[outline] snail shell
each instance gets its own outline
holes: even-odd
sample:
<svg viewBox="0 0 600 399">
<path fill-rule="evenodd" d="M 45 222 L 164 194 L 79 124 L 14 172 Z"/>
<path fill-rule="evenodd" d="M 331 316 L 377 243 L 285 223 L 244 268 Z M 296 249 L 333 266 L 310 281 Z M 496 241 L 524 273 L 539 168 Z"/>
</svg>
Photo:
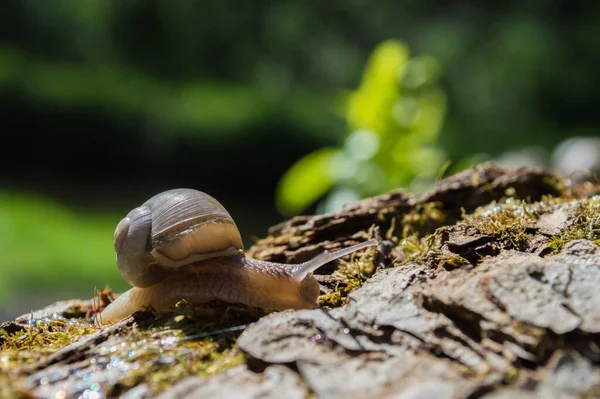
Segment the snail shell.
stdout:
<svg viewBox="0 0 600 399">
<path fill-rule="evenodd" d="M 117 225 L 114 236 L 114 246 L 117 256 L 117 264 L 123 278 L 132 285 L 138 287 L 149 287 L 166 278 L 169 269 L 177 268 L 205 259 L 242 253 L 244 248 L 241 236 L 235 223 L 228 212 L 216 199 L 205 193 L 190 189 L 174 189 L 157 194 L 138 207 L 129 212 Z"/>
</svg>

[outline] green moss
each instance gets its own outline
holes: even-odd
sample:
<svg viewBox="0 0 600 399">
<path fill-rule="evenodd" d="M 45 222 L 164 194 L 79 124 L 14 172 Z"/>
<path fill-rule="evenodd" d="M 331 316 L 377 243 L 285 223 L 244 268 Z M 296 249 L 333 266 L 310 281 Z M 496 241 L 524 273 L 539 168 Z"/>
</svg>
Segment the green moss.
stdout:
<svg viewBox="0 0 600 399">
<path fill-rule="evenodd" d="M 513 198 L 509 196 L 491 204 L 478 208 L 471 215 L 463 214 L 462 221 L 458 224 L 465 228 L 465 234 L 479 234 L 493 237 L 499 249 L 510 249 L 527 250 L 532 234 L 536 231 L 535 226 L 540 216 L 558 209 L 570 209 L 575 202 L 572 198 L 553 197 L 548 195 L 533 203 Z M 421 237 L 418 232 L 410 233 L 410 229 L 404 229 L 405 235 L 399 242 L 396 250 L 402 253 L 400 264 L 415 263 L 428 264 L 433 267 L 442 266 L 450 270 L 470 263 L 467 259 L 457 254 L 447 254 L 440 250 L 443 245 L 444 230 L 446 227 L 436 229 L 432 234 Z M 560 245 L 564 237 L 562 236 L 551 238 L 551 245 L 556 247 Z M 566 238 L 575 238 L 586 235 L 576 231 Z M 580 222 L 587 223 L 589 218 L 581 218 Z M 593 209 L 583 214 L 593 214 Z M 586 237 L 590 237 L 589 233 Z"/>
<path fill-rule="evenodd" d="M 224 334 L 211 337 L 205 337 L 196 341 L 186 341 L 179 331 L 156 331 L 148 330 L 135 335 L 135 340 L 129 341 L 124 345 L 107 345 L 100 348 L 101 353 L 110 353 L 111 363 L 119 365 L 124 371 L 119 382 L 120 387 L 130 387 L 146 382 L 154 392 L 159 392 L 183 378 L 191 375 L 208 376 L 244 363 L 244 355 L 235 344 L 236 335 L 230 334 Z"/>
<path fill-rule="evenodd" d="M 399 264 L 400 265 L 411 263 L 418 263 L 422 264 L 429 263 L 428 258 L 431 254 L 440 235 L 437 231 L 431 234 L 421 237 L 416 233 L 410 235 L 402 239 L 397 246 L 397 250 L 402 254 Z"/>
<path fill-rule="evenodd" d="M 486 207 L 478 209 L 473 215 L 466 216 L 464 220 L 468 227 L 473 228 L 479 233 L 493 237 L 501 241 L 509 248 L 520 249 L 524 249 L 528 243 L 530 238 L 527 228 L 533 226 L 539 216 L 540 207 L 537 205 L 532 206 L 523 201 L 510 198 L 501 203 L 494 203 Z"/>
<path fill-rule="evenodd" d="M 518 321 L 513 324 L 513 326 L 516 335 L 525 335 L 533 338 L 534 341 L 538 342 L 542 341 L 545 336 L 547 336 L 547 331 L 545 328 L 537 327 L 522 321 Z"/>
<path fill-rule="evenodd" d="M 0 397 L 23 398 L 34 397 L 31 393 L 20 389 L 20 383 L 24 377 L 9 376 L 9 372 L 14 370 L 23 365 L 38 362 L 50 355 L 60 348 L 77 341 L 84 336 L 97 331 L 95 326 L 81 323 L 76 320 L 68 320 L 60 319 L 47 321 L 37 321 L 30 326 L 18 331 L 10 333 L 4 329 L 0 329 L 0 343 L 1 347 L 0 356 Z"/>
<path fill-rule="evenodd" d="M 109 373 L 106 378 L 118 379 L 106 381 L 109 386 L 114 386 L 112 395 L 117 395 L 126 388 L 145 382 L 156 392 L 180 379 L 190 375 L 208 376 L 243 363 L 244 355 L 236 345 L 236 339 L 246 326 L 267 313 L 259 309 L 241 307 L 216 302 L 203 305 L 195 305 L 182 301 L 174 307 L 160 312 L 138 312 L 134 316 L 136 322 L 133 327 L 112 335 L 108 340 L 87 349 L 86 361 L 79 366 L 88 372 L 102 373 L 110 367 L 123 371 L 115 375 Z M 36 362 L 88 334 L 98 331 L 97 327 L 75 319 L 71 320 L 62 318 L 40 320 L 21 330 L 11 333 L 0 329 L 0 341 L 2 348 L 0 355 L 0 385 L 4 385 L 3 377 L 20 366 Z M 26 376 L 17 376 L 6 382 L 8 397 L 20 397 L 19 382 Z"/>
<path fill-rule="evenodd" d="M 224 348 L 222 344 L 218 342 L 211 342 L 207 340 L 196 344 L 187 344 L 182 346 L 189 348 L 193 356 L 179 355 L 176 362 L 172 365 L 166 367 L 162 367 L 157 370 L 148 370 L 149 373 L 144 373 L 146 382 L 157 391 L 171 385 L 176 381 L 186 376 L 193 375 L 208 376 L 219 373 L 237 365 L 243 364 L 244 360 L 244 356 L 237 346 L 232 346 L 229 348 Z"/>
<path fill-rule="evenodd" d="M 334 308 L 343 306 L 346 302 L 346 297 L 342 296 L 341 292 L 337 291 L 333 291 L 333 292 L 319 296 L 318 302 L 321 307 Z"/>
<path fill-rule="evenodd" d="M 594 196 L 586 199 L 578 200 L 568 197 L 563 198 L 550 196 L 544 196 L 539 202 L 529 203 L 519 200 L 507 199 L 499 203 L 494 203 L 479 209 L 472 215 L 464 216 L 465 223 L 479 232 L 494 237 L 504 243 L 504 248 L 525 249 L 531 236 L 528 230 L 535 226 L 537 221 L 541 215 L 561 209 L 569 213 L 569 217 L 560 234 L 550 236 L 548 244 L 554 254 L 559 252 L 567 242 L 580 239 L 587 239 L 600 245 L 600 196 Z"/>
<path fill-rule="evenodd" d="M 339 281 L 333 292 L 323 295 L 318 298 L 318 302 L 320 306 L 328 308 L 333 308 L 342 306 L 346 304 L 348 295 L 355 290 L 361 287 L 376 271 L 376 267 L 373 258 L 374 246 L 363 254 L 356 256 L 349 262 L 340 261 L 340 264 L 332 276 Z"/>
<path fill-rule="evenodd" d="M 427 231 L 432 231 L 436 228 L 441 226 L 445 223 L 447 216 L 443 209 L 443 204 L 439 202 L 426 202 L 428 203 L 418 204 L 408 213 L 403 217 L 402 222 L 403 229 L 402 232 L 402 238 L 405 238 L 416 233 Z"/>
<path fill-rule="evenodd" d="M 469 261 L 457 254 L 453 254 L 446 256 L 442 256 L 439 261 L 439 264 L 449 270 L 458 268 L 461 266 L 470 264 L 469 263 Z"/>
<path fill-rule="evenodd" d="M 564 246 L 565 242 L 565 239 L 560 235 L 551 237 L 549 242 L 548 245 L 551 250 L 553 254 L 555 254 L 561 251 Z"/>
<path fill-rule="evenodd" d="M 510 367 L 505 371 L 502 379 L 503 383 L 507 385 L 512 383 L 516 381 L 518 378 L 520 374 L 520 370 L 518 368 L 514 367 Z"/>
<path fill-rule="evenodd" d="M 402 240 L 397 248 L 403 253 L 403 260 L 398 264 L 403 265 L 413 263 L 429 265 L 432 267 L 443 267 L 449 270 L 457 268 L 463 265 L 469 264 L 469 261 L 457 254 L 450 254 L 446 255 L 439 250 L 442 235 L 440 230 L 421 238 L 416 235 L 412 235 Z"/>
<path fill-rule="evenodd" d="M 600 245 L 600 196 L 595 196 L 585 200 L 573 203 L 572 207 L 574 214 L 570 222 L 560 234 L 552 236 L 549 242 L 549 246 L 555 254 L 559 252 L 567 242 L 580 239 L 587 239 L 599 245 Z"/>
<path fill-rule="evenodd" d="M 3 355 L 11 351 L 35 351 L 41 354 L 54 352 L 57 349 L 74 342 L 86 335 L 94 332 L 99 329 L 94 326 L 80 323 L 76 320 L 72 321 L 62 320 L 51 320 L 46 322 L 39 321 L 29 327 L 11 334 L 0 328 L 0 336 L 2 344 Z"/>
<path fill-rule="evenodd" d="M 180 379 L 190 375 L 208 376 L 243 363 L 244 355 L 236 345 L 237 338 L 246 325 L 255 321 L 267 313 L 259 309 L 240 307 L 217 302 L 201 305 L 195 305 L 181 300 L 175 307 L 157 313 L 143 312 L 136 315 L 137 330 L 133 338 L 117 345 L 110 343 L 100 349 L 100 354 L 110 353 L 111 361 L 124 362 L 126 370 L 120 383 L 124 387 L 136 385 L 141 382 L 146 382 L 156 392 Z"/>
</svg>

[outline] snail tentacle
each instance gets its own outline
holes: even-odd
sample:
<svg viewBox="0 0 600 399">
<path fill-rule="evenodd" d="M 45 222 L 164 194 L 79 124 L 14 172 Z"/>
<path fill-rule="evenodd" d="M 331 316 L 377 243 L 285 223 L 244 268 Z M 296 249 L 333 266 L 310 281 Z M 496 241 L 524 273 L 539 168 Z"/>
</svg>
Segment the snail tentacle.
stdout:
<svg viewBox="0 0 600 399">
<path fill-rule="evenodd" d="M 308 261 L 300 264 L 291 272 L 292 277 L 297 281 L 302 281 L 310 274 L 322 266 L 332 261 L 367 247 L 378 245 L 378 241 L 374 238 L 367 241 L 333 252 L 325 251 L 319 255 Z"/>
</svg>

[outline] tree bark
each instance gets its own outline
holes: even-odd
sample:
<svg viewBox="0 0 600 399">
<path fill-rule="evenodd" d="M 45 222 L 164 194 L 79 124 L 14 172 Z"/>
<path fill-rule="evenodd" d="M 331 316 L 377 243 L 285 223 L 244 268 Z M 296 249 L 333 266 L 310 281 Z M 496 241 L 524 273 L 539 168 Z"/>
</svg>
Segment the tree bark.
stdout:
<svg viewBox="0 0 600 399">
<path fill-rule="evenodd" d="M 377 271 L 361 287 L 350 293 L 347 305 L 331 309 L 274 312 L 251 319 L 244 331 L 234 336 L 236 346 L 244 356 L 242 362 L 217 373 L 188 373 L 156 389 L 147 379 L 126 382 L 127 366 L 119 377 L 110 366 L 94 370 L 94 378 L 105 396 L 177 398 L 181 397 L 300 398 L 567 398 L 600 397 L 600 249 L 598 245 L 600 222 L 593 217 L 598 198 L 587 195 L 595 189 L 579 191 L 577 197 L 557 178 L 541 170 L 526 168 L 514 170 L 491 164 L 484 164 L 438 182 L 428 193 L 409 195 L 401 190 L 348 205 L 340 212 L 315 216 L 299 216 L 271 228 L 267 237 L 259 240 L 248 252 L 249 256 L 281 262 L 300 263 L 326 249 L 332 250 L 374 236 L 382 240 L 371 260 Z M 20 390 L 39 398 L 61 390 L 71 397 L 91 388 L 83 379 L 93 373 L 85 371 L 110 354 L 101 348 L 113 347 L 133 339 L 148 321 L 160 326 L 151 313 L 143 312 L 118 324 L 86 336 L 34 363 L 21 365 L 7 373 Z M 403 252 L 403 239 L 415 235 L 430 239 L 417 255 Z M 335 288 L 334 266 L 319 271 L 324 290 Z M 74 304 L 65 302 L 35 314 L 35 318 L 64 313 Z M 8 332 L 26 328 L 27 316 L 0 326 Z M 157 353 L 146 356 L 148 362 L 164 362 L 163 355 Z"/>
</svg>

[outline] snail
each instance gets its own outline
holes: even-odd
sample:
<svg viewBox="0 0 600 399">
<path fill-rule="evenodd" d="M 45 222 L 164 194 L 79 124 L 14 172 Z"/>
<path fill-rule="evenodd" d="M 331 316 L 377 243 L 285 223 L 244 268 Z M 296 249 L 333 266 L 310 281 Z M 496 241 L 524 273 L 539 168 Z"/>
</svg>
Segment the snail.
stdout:
<svg viewBox="0 0 600 399">
<path fill-rule="evenodd" d="M 320 287 L 312 272 L 329 262 L 369 246 L 377 245 L 377 241 L 372 239 L 332 253 L 326 251 L 306 262 L 298 264 L 284 264 L 258 260 L 245 256 L 242 238 L 234 221 L 227 211 L 215 198 L 201 191 L 185 188 L 170 190 L 157 194 L 138 207 L 129 212 L 117 225 L 114 234 L 114 247 L 118 268 L 122 277 L 133 287 L 119 296 L 100 313 L 102 324 L 121 320 L 146 307 L 151 307 L 156 311 L 168 308 L 183 299 L 193 303 L 203 303 L 218 300 L 228 303 L 236 303 L 278 311 L 288 309 L 316 309 Z"/>
</svg>

